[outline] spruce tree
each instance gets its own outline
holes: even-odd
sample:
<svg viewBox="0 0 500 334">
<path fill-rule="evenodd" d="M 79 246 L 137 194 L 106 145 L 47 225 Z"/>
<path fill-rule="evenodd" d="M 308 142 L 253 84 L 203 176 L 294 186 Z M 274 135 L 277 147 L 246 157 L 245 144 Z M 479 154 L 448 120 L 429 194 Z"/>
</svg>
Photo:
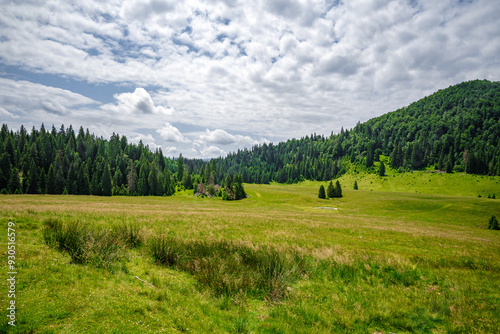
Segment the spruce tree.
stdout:
<svg viewBox="0 0 500 334">
<path fill-rule="evenodd" d="M 488 229 L 497 230 L 499 230 L 500 229 L 498 221 L 496 217 L 497 216 L 492 215 L 490 219 L 489 220 L 489 224 Z"/>
<path fill-rule="evenodd" d="M 53 164 L 51 164 L 48 172 L 46 184 L 46 193 L 52 195 L 57 194 L 59 193 L 57 187 L 56 175 L 54 169 Z"/>
<path fill-rule="evenodd" d="M 160 195 L 159 192 L 158 172 L 157 168 L 155 163 L 153 161 L 151 168 L 151 170 L 148 176 L 148 180 L 149 194 L 153 196 Z"/>
<path fill-rule="evenodd" d="M 10 178 L 8 184 L 8 189 L 9 193 L 13 194 L 18 193 L 21 191 L 21 183 L 18 169 L 15 167 L 13 167 L 11 173 Z"/>
<path fill-rule="evenodd" d="M 109 166 L 106 162 L 104 169 L 101 182 L 102 194 L 104 196 L 112 196 L 112 186 Z"/>
<path fill-rule="evenodd" d="M 335 188 L 331 180 L 327 188 L 327 194 L 328 198 L 334 198 L 335 196 Z"/>
<path fill-rule="evenodd" d="M 323 185 L 321 185 L 319 189 L 318 198 L 323 199 L 325 199 L 326 198 L 325 189 Z"/>
<path fill-rule="evenodd" d="M 356 180 L 355 179 L 353 189 L 356 190 L 358 190 L 358 185 Z"/>
<path fill-rule="evenodd" d="M 343 196 L 342 193 L 342 191 L 341 186 L 339 181 L 337 179 L 335 186 L 335 197 L 339 197 L 339 198 Z"/>
<path fill-rule="evenodd" d="M 86 163 L 82 163 L 79 168 L 78 179 L 78 186 L 79 194 L 82 195 L 91 195 L 89 175 L 87 165 Z"/>
<path fill-rule="evenodd" d="M 184 177 L 184 160 L 182 156 L 182 154 L 180 154 L 178 159 L 177 160 L 177 179 L 178 181 L 182 181 Z"/>
<path fill-rule="evenodd" d="M 127 177 L 127 190 L 130 195 L 134 195 L 134 194 L 136 191 L 136 179 L 137 179 L 134 165 L 133 160 L 129 160 L 128 172 Z"/>
<path fill-rule="evenodd" d="M 379 173 L 378 173 L 381 177 L 385 176 L 385 166 L 383 162 L 381 162 L 380 165 L 379 169 Z"/>
<path fill-rule="evenodd" d="M 30 165 L 30 167 L 28 175 L 27 187 L 26 192 L 29 194 L 39 194 L 40 192 L 39 179 L 39 175 L 37 167 L 34 161 L 32 161 Z"/>
</svg>

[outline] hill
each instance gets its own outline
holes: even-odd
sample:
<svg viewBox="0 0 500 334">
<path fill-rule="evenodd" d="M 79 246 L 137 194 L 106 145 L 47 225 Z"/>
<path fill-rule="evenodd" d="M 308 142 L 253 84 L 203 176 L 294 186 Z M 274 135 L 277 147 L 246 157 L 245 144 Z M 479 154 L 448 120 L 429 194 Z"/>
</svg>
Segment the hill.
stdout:
<svg viewBox="0 0 500 334">
<path fill-rule="evenodd" d="M 282 183 L 293 183 L 304 179 L 317 180 L 329 180 L 343 175 L 347 170 L 346 161 L 367 167 L 368 171 L 375 172 L 372 161 L 377 161 L 380 155 L 390 156 L 390 166 L 405 171 L 416 170 L 432 166 L 439 170 L 456 171 L 479 174 L 500 175 L 500 82 L 493 82 L 476 80 L 459 84 L 442 90 L 400 109 L 357 125 L 354 129 L 342 131 L 327 138 L 315 134 L 299 139 L 292 139 L 275 145 L 265 144 L 230 154 L 225 158 L 213 159 L 211 163 L 213 169 L 230 173 L 243 173 L 245 183 L 267 183 L 272 180 Z"/>
</svg>

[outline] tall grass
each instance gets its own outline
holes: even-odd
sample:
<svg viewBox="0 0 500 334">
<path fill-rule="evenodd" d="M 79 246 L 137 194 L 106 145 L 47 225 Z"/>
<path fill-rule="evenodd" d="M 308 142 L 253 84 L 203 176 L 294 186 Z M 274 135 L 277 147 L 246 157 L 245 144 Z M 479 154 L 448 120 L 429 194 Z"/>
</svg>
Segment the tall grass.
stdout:
<svg viewBox="0 0 500 334">
<path fill-rule="evenodd" d="M 187 241 L 165 236 L 158 236 L 149 240 L 148 247 L 151 255 L 157 263 L 188 272 L 195 276 L 198 281 L 212 289 L 216 295 L 234 295 L 242 293 L 264 298 L 270 301 L 280 301 L 285 297 L 288 287 L 294 283 L 306 269 L 306 261 L 303 255 L 286 253 L 269 247 L 257 249 L 247 246 L 226 241 Z"/>
<path fill-rule="evenodd" d="M 114 263 L 124 258 L 126 254 L 125 247 L 135 247 L 142 243 L 142 235 L 141 230 L 130 225 L 125 225 L 109 228 L 104 228 L 82 224 L 77 221 L 65 223 L 58 220 L 50 219 L 45 222 L 45 227 L 43 231 L 43 236 L 46 244 L 70 255 L 72 263 L 83 264 L 90 264 L 100 268 L 109 268 Z"/>
</svg>

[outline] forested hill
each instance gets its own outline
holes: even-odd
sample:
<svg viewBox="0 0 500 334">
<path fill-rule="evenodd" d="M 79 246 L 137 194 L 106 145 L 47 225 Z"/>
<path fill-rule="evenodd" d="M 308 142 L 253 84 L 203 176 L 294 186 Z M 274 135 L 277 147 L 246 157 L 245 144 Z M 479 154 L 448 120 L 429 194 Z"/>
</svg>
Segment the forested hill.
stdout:
<svg viewBox="0 0 500 334">
<path fill-rule="evenodd" d="M 217 183 L 230 187 L 234 175 L 241 174 L 245 183 L 267 183 L 271 181 L 293 183 L 304 179 L 329 180 L 341 175 L 351 168 L 363 169 L 368 172 L 376 172 L 373 162 L 381 155 L 389 156 L 391 167 L 405 171 L 432 166 L 441 170 L 482 174 L 500 175 L 500 82 L 470 81 L 441 90 L 408 106 L 358 125 L 354 128 L 328 137 L 313 135 L 276 144 L 264 144 L 230 154 L 224 158 L 213 159 L 209 162 L 179 158 L 175 160 L 165 158 L 160 149 L 153 152 L 145 145 L 128 143 L 126 137 L 115 134 L 108 140 L 96 136 L 81 128 L 76 132 L 72 127 L 46 130 L 43 125 L 39 130 L 33 128 L 29 133 L 23 126 L 15 133 L 4 123 L 0 131 L 0 193 L 26 193 L 114 195 L 172 195 L 178 187 L 192 189 L 200 182 L 211 184 Z"/>
<path fill-rule="evenodd" d="M 327 137 L 316 135 L 307 136 L 298 140 L 294 139 L 274 145 L 265 144 L 230 154 L 225 158 L 215 159 L 211 162 L 212 169 L 233 174 L 242 172 L 245 182 L 266 183 L 273 180 L 284 183 L 296 182 L 302 179 L 327 180 L 340 176 L 352 163 L 370 168 L 379 155 L 390 156 L 390 167 L 406 170 L 419 169 L 430 166 L 442 170 L 495 175 L 500 175 L 500 82 L 493 82 L 476 80 L 459 84 L 439 91 L 408 106 L 370 120 L 350 130 L 343 130 L 338 134 Z"/>
</svg>

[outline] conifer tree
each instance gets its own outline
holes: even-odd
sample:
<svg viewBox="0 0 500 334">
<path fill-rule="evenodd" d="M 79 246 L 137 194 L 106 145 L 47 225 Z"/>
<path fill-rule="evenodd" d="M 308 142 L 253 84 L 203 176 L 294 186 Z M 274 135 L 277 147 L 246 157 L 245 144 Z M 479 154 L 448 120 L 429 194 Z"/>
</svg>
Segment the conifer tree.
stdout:
<svg viewBox="0 0 500 334">
<path fill-rule="evenodd" d="M 90 187 L 90 183 L 88 170 L 87 165 L 86 163 L 82 163 L 79 168 L 78 179 L 78 190 L 80 195 L 89 195 L 91 194 Z"/>
<path fill-rule="evenodd" d="M 37 167 L 37 166 L 33 160 L 30 165 L 28 176 L 27 187 L 26 192 L 29 194 L 39 194 L 40 192 L 39 179 L 39 173 Z"/>
<path fill-rule="evenodd" d="M 136 191 L 136 174 L 134 165 L 133 160 L 129 160 L 128 170 L 127 179 L 127 190 L 130 195 L 134 195 L 134 194 Z"/>
<path fill-rule="evenodd" d="M 328 198 L 334 198 L 335 196 L 335 188 L 331 180 L 327 188 L 327 194 Z"/>
<path fill-rule="evenodd" d="M 18 170 L 16 167 L 12 168 L 12 169 L 8 185 L 8 189 L 9 193 L 13 194 L 17 193 L 21 191 L 21 183 Z"/>
<path fill-rule="evenodd" d="M 166 196 L 170 196 L 174 194 L 175 192 L 175 185 L 172 179 L 172 177 L 169 169 L 167 166 L 164 170 L 164 193 Z"/>
<path fill-rule="evenodd" d="M 184 160 L 182 156 L 182 154 L 180 154 L 178 159 L 177 160 L 177 179 L 178 181 L 182 181 L 184 176 Z"/>
<path fill-rule="evenodd" d="M 353 189 L 356 190 L 358 190 L 358 185 L 356 180 L 355 179 Z"/>
<path fill-rule="evenodd" d="M 321 185 L 319 189 L 318 198 L 323 199 L 325 199 L 326 198 L 325 189 L 323 185 Z"/>
<path fill-rule="evenodd" d="M 105 196 L 112 196 L 112 185 L 109 167 L 110 166 L 106 163 L 104 167 L 104 169 L 101 182 L 102 191 L 102 195 Z"/>
<path fill-rule="evenodd" d="M 380 165 L 379 169 L 379 173 L 378 173 L 381 177 L 385 176 L 385 166 L 383 162 L 381 162 Z"/>
<path fill-rule="evenodd" d="M 57 194 L 59 193 L 57 187 L 56 175 L 54 169 L 53 164 L 51 164 L 47 175 L 46 188 L 46 193 L 52 195 Z"/>
<path fill-rule="evenodd" d="M 244 190 L 243 184 L 243 178 L 241 174 L 238 174 L 234 176 L 233 181 L 233 189 L 235 197 L 235 200 L 246 198 L 246 194 Z"/>
<path fill-rule="evenodd" d="M 335 186 L 335 197 L 339 197 L 339 198 L 343 196 L 342 193 L 342 191 L 341 186 L 339 181 L 337 179 Z"/>
<path fill-rule="evenodd" d="M 102 194 L 102 189 L 99 182 L 98 171 L 95 171 L 92 176 L 91 183 L 91 194 L 95 196 L 101 196 Z"/>
<path fill-rule="evenodd" d="M 142 196 L 147 196 L 149 193 L 148 181 L 149 171 L 146 165 L 141 165 L 140 168 L 138 183 L 138 194 Z"/>
<path fill-rule="evenodd" d="M 0 170 L 1 174 L 0 179 L 0 190 L 6 188 L 7 188 L 10 177 L 11 171 L 11 167 L 8 154 L 4 152 L 4 153 L 0 154 Z"/>
<path fill-rule="evenodd" d="M 160 195 L 159 191 L 158 172 L 155 162 L 154 161 L 151 165 L 151 169 L 149 175 L 148 174 L 148 179 L 149 195 L 155 196 Z"/>
<path fill-rule="evenodd" d="M 496 217 L 497 216 L 492 215 L 490 219 L 489 220 L 489 224 L 488 229 L 497 230 L 499 230 L 500 229 L 498 221 Z"/>
</svg>

